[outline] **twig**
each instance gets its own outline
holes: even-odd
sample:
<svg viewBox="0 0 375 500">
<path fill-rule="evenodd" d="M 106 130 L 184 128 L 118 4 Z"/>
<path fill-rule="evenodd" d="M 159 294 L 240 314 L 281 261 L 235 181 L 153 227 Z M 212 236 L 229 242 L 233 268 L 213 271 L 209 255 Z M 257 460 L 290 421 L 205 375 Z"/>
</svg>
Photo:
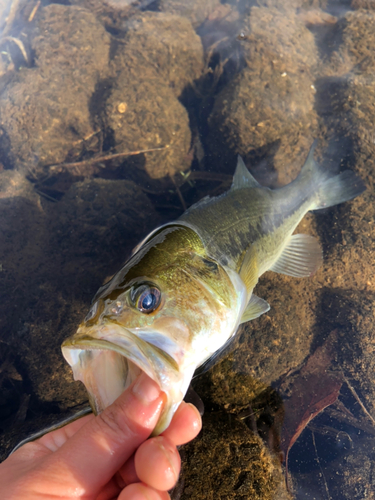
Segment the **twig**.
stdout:
<svg viewBox="0 0 375 500">
<path fill-rule="evenodd" d="M 60 168 L 72 168 L 85 166 L 99 163 L 110 160 L 127 156 L 131 156 L 149 152 L 160 151 L 168 148 L 171 146 L 167 145 L 163 147 L 135 151 L 120 153 L 102 156 L 95 158 L 78 162 L 68 163 L 63 163 L 55 165 L 50 166 L 50 170 L 56 170 Z"/>
<path fill-rule="evenodd" d="M 367 410 L 363 404 L 355 390 L 350 383 L 347 378 L 343 374 L 343 379 L 346 383 L 353 395 L 359 404 L 366 415 L 367 415 L 374 425 L 375 425 L 375 421 L 374 419 Z"/>
<path fill-rule="evenodd" d="M 9 13 L 6 20 L 5 25 L 3 32 L 3 37 L 5 37 L 10 30 L 15 19 L 17 13 L 18 7 L 20 0 L 13 0 L 11 6 Z"/>
<path fill-rule="evenodd" d="M 316 445 L 315 439 L 315 435 L 313 431 L 311 431 L 313 443 L 316 455 L 316 460 L 320 469 L 323 479 L 325 488 L 327 495 L 328 500 L 331 500 L 331 498 L 326 480 L 319 458 Z"/>
<path fill-rule="evenodd" d="M 38 0 L 36 4 L 32 10 L 29 16 L 28 21 L 29 22 L 31 22 L 34 18 L 37 11 L 41 3 L 41 0 Z"/>
<path fill-rule="evenodd" d="M 35 189 L 35 192 L 39 195 L 43 197 L 44 197 L 50 201 L 54 202 L 55 204 L 58 200 L 55 198 L 54 198 L 46 193 L 37 189 Z"/>
<path fill-rule="evenodd" d="M 170 177 L 175 187 L 177 193 L 182 205 L 184 211 L 188 210 L 187 209 L 187 207 L 185 201 L 179 188 L 179 187 L 175 181 L 174 176 L 171 175 Z"/>
</svg>

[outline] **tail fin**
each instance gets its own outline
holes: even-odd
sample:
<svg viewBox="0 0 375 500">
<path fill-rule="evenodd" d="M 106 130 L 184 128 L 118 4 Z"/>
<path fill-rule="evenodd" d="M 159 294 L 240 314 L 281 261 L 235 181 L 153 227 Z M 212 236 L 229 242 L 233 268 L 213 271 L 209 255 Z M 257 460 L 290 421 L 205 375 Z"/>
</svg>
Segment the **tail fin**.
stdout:
<svg viewBox="0 0 375 500">
<path fill-rule="evenodd" d="M 325 181 L 318 190 L 315 209 L 320 209 L 336 205 L 352 199 L 356 197 L 366 190 L 366 188 L 361 178 L 352 171 L 346 170 L 338 175 L 330 178 Z"/>
<path fill-rule="evenodd" d="M 314 152 L 317 142 L 315 139 L 305 163 L 298 177 L 298 181 L 302 182 L 306 181 L 312 184 L 316 190 L 315 203 L 311 210 L 327 208 L 352 199 L 361 194 L 366 188 L 362 180 L 352 171 L 347 170 L 335 176 L 329 176 L 329 171 L 323 169 L 314 159 Z"/>
</svg>

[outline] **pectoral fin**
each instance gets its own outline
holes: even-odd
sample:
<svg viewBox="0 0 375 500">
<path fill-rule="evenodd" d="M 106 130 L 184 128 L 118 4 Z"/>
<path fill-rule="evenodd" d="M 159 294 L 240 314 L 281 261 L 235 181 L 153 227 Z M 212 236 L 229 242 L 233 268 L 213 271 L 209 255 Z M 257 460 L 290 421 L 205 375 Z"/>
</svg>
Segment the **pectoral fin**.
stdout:
<svg viewBox="0 0 375 500">
<path fill-rule="evenodd" d="M 297 235 L 292 235 L 287 245 L 279 258 L 271 268 L 272 271 L 294 277 L 308 277 L 315 273 L 322 263 L 322 250 L 318 241 L 312 236 L 304 234 L 295 234 Z"/>
<path fill-rule="evenodd" d="M 264 300 L 260 298 L 253 294 L 241 318 L 240 324 L 254 319 L 265 313 L 270 309 L 270 305 Z"/>
</svg>

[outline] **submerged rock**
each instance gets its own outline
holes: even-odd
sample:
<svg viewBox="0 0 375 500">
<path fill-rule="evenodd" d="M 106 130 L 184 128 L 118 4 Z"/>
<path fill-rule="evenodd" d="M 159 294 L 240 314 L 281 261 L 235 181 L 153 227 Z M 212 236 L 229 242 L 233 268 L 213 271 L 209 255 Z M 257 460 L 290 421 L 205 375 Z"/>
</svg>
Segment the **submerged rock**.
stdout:
<svg viewBox="0 0 375 500">
<path fill-rule="evenodd" d="M 133 183 L 129 181 L 96 179 L 75 183 L 61 201 L 54 203 L 41 201 L 19 172 L 2 172 L 0 176 L 0 186 L 12 184 L 8 189 L 17 189 L 17 196 L 0 198 L 0 257 L 2 282 L 0 311 L 1 315 L 1 331 L 7 337 L 1 337 L 8 347 L 8 356 L 17 358 L 17 367 L 23 379 L 22 393 L 31 394 L 29 404 L 33 411 L 30 416 L 43 414 L 47 422 L 55 414 L 55 422 L 70 408 L 87 401 L 87 393 L 82 385 L 73 382 L 71 370 L 62 357 L 60 346 L 63 340 L 73 333 L 86 314 L 91 300 L 97 290 L 109 276 L 119 269 L 137 243 L 160 222 L 147 196 Z M 21 419 L 18 426 L 18 438 L 25 437 L 25 431 L 31 423 L 29 418 L 24 424 Z M 9 445 L 14 447 L 17 434 Z M 3 454 L 10 449 L 3 447 Z M 39 422 L 39 427 L 43 427 L 43 422 Z M 0 355 L 0 364 L 4 361 Z"/>
<path fill-rule="evenodd" d="M 308 30 L 292 9 L 284 12 L 274 8 L 260 8 L 252 7 L 250 16 L 244 22 L 244 29 L 242 36 L 243 51 L 247 66 L 221 91 L 216 100 L 209 122 L 210 127 L 209 146 L 213 155 L 218 157 L 219 165 L 229 154 L 234 155 L 239 154 L 245 158 L 254 159 L 254 153 L 261 159 L 264 149 L 281 142 L 280 153 L 276 153 L 273 162 L 281 183 L 289 182 L 299 171 L 307 153 L 309 142 L 306 137 L 313 137 L 316 130 L 317 118 L 314 108 L 314 91 L 312 71 L 317 62 L 317 51 L 312 33 Z"/>
<path fill-rule="evenodd" d="M 259 500 L 288 499 L 283 482 L 282 472 L 279 460 L 270 453 L 259 436 L 255 434 L 241 421 L 224 415 L 206 414 L 203 418 L 203 430 L 198 438 L 183 449 L 186 454 L 186 460 L 183 465 L 181 480 L 183 484 L 181 500 L 193 498 L 197 500 L 226 499 L 250 499 Z M 172 495 L 172 499 L 177 498 Z"/>
<path fill-rule="evenodd" d="M 200 38 L 195 32 L 189 20 L 181 16 L 168 13 L 150 12 L 145 12 L 133 16 L 126 21 L 123 26 L 125 35 L 118 47 L 113 63 L 114 70 L 119 76 L 120 84 L 124 73 L 129 72 L 146 80 L 156 75 L 164 85 L 170 87 L 173 94 L 177 97 L 181 95 L 185 88 L 193 84 L 194 80 L 198 79 L 202 74 L 204 65 L 202 44 Z"/>
<path fill-rule="evenodd" d="M 178 16 L 165 13 L 146 12 L 129 18 L 125 26 L 126 33 L 118 48 L 112 64 L 113 72 L 117 75 L 105 104 L 105 125 L 111 132 L 117 152 L 140 150 L 162 147 L 168 147 L 162 151 L 151 152 L 144 155 L 144 168 L 151 178 L 160 178 L 188 168 L 191 162 L 190 154 L 191 136 L 188 113 L 178 98 L 203 72 L 203 51 L 201 42 L 188 20 Z"/>
<path fill-rule="evenodd" d="M 110 41 L 109 35 L 89 11 L 76 7 L 53 4 L 43 8 L 32 43 L 35 54 L 35 67 L 22 69 L 0 95 L 0 125 L 2 132 L 0 139 L 0 149 L 8 149 L 6 144 L 10 144 L 7 167 L 14 166 L 24 171 L 32 170 L 34 176 L 40 176 L 49 165 L 62 162 L 68 157 L 77 158 L 83 149 L 85 140 L 96 132 L 92 122 L 90 110 L 91 97 L 99 80 L 104 76 L 108 64 Z"/>
<path fill-rule="evenodd" d="M 160 0 L 159 7 L 161 11 L 176 14 L 182 17 L 187 17 L 195 29 L 204 22 L 216 8 L 220 7 L 221 4 L 219 0 L 207 0 L 203 1 L 199 0 Z"/>
<path fill-rule="evenodd" d="M 191 159 L 188 155 L 190 148 L 191 135 L 189 125 L 189 118 L 186 110 L 165 84 L 158 78 L 144 78 L 124 70 L 118 78 L 106 103 L 105 109 L 106 115 L 106 123 L 112 132 L 117 152 L 144 150 L 161 147 L 166 149 L 144 154 L 144 167 L 149 176 L 153 178 L 158 178 L 173 174 L 178 171 L 187 169 L 190 165 Z"/>
</svg>

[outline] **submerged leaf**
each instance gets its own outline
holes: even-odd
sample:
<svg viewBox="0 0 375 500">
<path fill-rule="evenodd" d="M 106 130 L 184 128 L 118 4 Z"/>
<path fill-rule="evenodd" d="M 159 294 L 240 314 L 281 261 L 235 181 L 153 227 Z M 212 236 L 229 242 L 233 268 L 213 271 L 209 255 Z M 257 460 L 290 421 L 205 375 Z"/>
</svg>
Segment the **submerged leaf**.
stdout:
<svg viewBox="0 0 375 500">
<path fill-rule="evenodd" d="M 289 451 L 309 422 L 326 408 L 334 403 L 337 399 L 343 382 L 342 377 L 339 373 L 330 372 L 329 370 L 334 360 L 335 350 L 335 346 L 337 342 L 337 332 L 335 329 L 328 337 L 324 344 L 318 348 L 308 359 L 296 376 L 291 376 L 291 380 L 286 384 L 284 380 L 283 386 L 288 388 L 288 392 L 290 396 L 285 402 L 285 416 L 281 439 L 281 449 L 284 453 L 287 473 Z"/>
</svg>

